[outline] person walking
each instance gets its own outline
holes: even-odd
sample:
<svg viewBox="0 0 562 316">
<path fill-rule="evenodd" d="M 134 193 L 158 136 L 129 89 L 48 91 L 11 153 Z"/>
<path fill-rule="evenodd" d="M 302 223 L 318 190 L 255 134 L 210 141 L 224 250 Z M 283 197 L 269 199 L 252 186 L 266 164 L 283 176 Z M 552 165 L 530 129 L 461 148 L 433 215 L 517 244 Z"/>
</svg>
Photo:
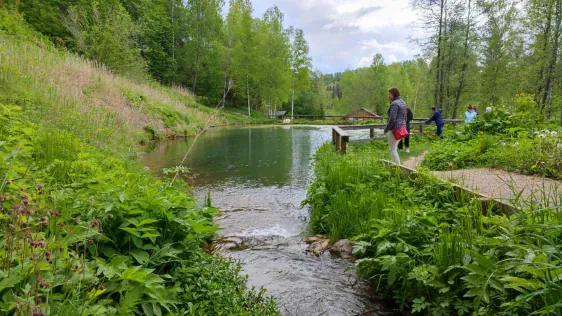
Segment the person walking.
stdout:
<svg viewBox="0 0 562 316">
<path fill-rule="evenodd" d="M 408 136 L 404 139 L 399 142 L 398 146 L 398 150 L 402 150 L 405 144 L 405 152 L 408 153 L 410 152 L 410 133 L 411 131 L 410 124 L 413 119 L 413 113 L 410 108 L 406 107 L 406 128 L 408 132 Z"/>
<path fill-rule="evenodd" d="M 388 135 L 388 139 L 392 162 L 400 165 L 400 160 L 397 149 L 399 141 L 395 137 L 392 131 L 400 128 L 405 126 L 406 110 L 407 107 L 405 102 L 400 98 L 400 94 L 397 88 L 393 87 L 393 88 L 388 89 L 388 99 L 391 104 L 390 105 L 388 111 L 388 119 L 387 124 L 385 128 L 384 133 Z"/>
<path fill-rule="evenodd" d="M 471 104 L 467 107 L 467 111 L 465 113 L 465 123 L 472 123 L 475 119 L 477 114 Z"/>
<path fill-rule="evenodd" d="M 442 112 L 441 108 L 440 110 L 437 106 L 433 106 L 435 107 L 432 107 L 433 113 L 432 117 L 425 121 L 426 124 L 431 124 L 431 122 L 435 122 L 435 123 L 437 127 L 437 134 L 442 140 L 443 138 L 443 127 L 445 123 L 443 117 Z"/>
</svg>

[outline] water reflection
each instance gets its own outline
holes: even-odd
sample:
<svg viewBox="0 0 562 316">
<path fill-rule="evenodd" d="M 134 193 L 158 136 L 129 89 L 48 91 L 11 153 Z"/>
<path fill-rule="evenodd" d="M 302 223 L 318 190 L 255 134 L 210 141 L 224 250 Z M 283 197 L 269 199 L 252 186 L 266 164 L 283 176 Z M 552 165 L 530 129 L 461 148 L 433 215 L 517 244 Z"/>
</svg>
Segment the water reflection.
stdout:
<svg viewBox="0 0 562 316">
<path fill-rule="evenodd" d="M 324 129 L 309 127 L 270 127 L 237 127 L 216 129 L 203 134 L 196 143 L 185 163 L 195 176 L 195 186 L 200 187 L 212 186 L 217 187 L 234 184 L 243 184 L 247 187 L 274 186 L 294 186 L 305 187 L 311 175 L 310 160 L 316 149 L 329 138 L 329 133 Z M 145 163 L 156 171 L 166 168 L 177 166 L 193 142 L 193 138 L 184 139 L 159 143 L 145 158 Z"/>
</svg>

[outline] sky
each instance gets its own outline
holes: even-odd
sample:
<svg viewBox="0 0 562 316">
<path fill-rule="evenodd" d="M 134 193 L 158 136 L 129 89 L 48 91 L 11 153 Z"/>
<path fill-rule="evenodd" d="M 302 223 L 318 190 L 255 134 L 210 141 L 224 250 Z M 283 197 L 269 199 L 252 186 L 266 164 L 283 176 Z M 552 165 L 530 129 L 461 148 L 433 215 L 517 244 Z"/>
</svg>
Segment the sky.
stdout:
<svg viewBox="0 0 562 316">
<path fill-rule="evenodd" d="M 378 53 L 382 54 L 386 63 L 408 60 L 421 52 L 416 44 L 411 42 L 409 38 L 415 35 L 412 25 L 416 18 L 416 14 L 410 4 L 410 0 L 253 0 L 254 16 L 261 17 L 268 8 L 277 5 L 285 15 L 285 27 L 292 26 L 303 30 L 310 47 L 310 54 L 313 59 L 313 67 L 325 73 L 333 73 L 370 65 L 374 54 Z"/>
</svg>

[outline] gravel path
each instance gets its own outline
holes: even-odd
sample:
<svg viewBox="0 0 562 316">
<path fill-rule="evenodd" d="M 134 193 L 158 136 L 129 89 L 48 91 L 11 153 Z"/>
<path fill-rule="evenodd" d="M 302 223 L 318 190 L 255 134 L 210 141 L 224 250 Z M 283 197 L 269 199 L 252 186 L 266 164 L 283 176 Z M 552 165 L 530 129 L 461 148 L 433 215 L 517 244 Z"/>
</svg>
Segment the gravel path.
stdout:
<svg viewBox="0 0 562 316">
<path fill-rule="evenodd" d="M 560 205 L 562 197 L 562 182 L 546 178 L 534 176 L 529 176 L 497 169 L 487 168 L 480 168 L 476 169 L 471 169 L 447 171 L 432 171 L 431 173 L 436 176 L 474 190 L 484 195 L 497 199 L 508 200 L 512 202 L 516 201 L 520 194 L 520 200 L 530 201 L 529 199 L 545 201 L 547 205 Z M 421 163 L 426 153 L 416 157 L 414 157 L 404 162 L 404 165 L 416 170 Z"/>
</svg>

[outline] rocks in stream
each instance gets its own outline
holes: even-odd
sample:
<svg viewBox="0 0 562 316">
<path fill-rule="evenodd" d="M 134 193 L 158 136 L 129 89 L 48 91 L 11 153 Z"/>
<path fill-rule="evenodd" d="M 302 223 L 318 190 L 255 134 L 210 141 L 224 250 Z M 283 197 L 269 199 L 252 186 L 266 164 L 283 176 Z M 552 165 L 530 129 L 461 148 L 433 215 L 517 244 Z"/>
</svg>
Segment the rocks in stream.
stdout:
<svg viewBox="0 0 562 316">
<path fill-rule="evenodd" d="M 346 239 L 340 240 L 330 246 L 330 239 L 328 239 L 322 235 L 317 235 L 312 237 L 307 238 L 305 241 L 308 245 L 306 252 L 314 255 L 319 256 L 323 254 L 328 250 L 333 256 L 339 257 L 343 259 L 348 259 L 352 258 L 352 253 L 354 242 L 350 240 Z"/>
<path fill-rule="evenodd" d="M 342 258 L 343 259 L 347 259 L 352 258 L 352 253 L 354 242 L 350 240 L 346 239 L 344 239 L 336 242 L 330 249 L 330 253 L 337 256 Z"/>
</svg>

